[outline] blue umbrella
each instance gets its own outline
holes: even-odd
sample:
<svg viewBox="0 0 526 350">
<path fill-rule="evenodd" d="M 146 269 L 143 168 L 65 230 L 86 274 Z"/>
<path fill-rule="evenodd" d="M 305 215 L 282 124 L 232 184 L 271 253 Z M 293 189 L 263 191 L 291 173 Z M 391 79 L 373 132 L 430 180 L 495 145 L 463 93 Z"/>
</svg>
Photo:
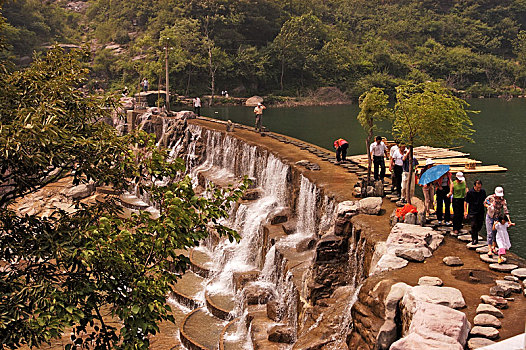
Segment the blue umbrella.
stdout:
<svg viewBox="0 0 526 350">
<path fill-rule="evenodd" d="M 418 183 L 421 185 L 425 185 L 434 181 L 438 179 L 450 170 L 450 166 L 448 165 L 435 165 L 424 172 L 421 176 Z"/>
</svg>

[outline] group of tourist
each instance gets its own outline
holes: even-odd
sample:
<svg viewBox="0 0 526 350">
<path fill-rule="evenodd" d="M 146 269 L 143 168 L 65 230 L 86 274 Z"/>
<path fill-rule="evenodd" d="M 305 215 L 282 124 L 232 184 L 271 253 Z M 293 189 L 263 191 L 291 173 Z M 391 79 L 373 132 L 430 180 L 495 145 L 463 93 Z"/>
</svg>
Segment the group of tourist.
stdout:
<svg viewBox="0 0 526 350">
<path fill-rule="evenodd" d="M 439 225 L 444 220 L 444 225 L 452 225 L 453 233 L 459 234 L 464 219 L 468 219 L 471 227 L 471 240 L 473 245 L 478 244 L 478 235 L 485 221 L 487 233 L 488 257 L 498 254 L 498 264 L 504 261 L 503 256 L 511 246 L 507 228 L 515 225 L 510 218 L 503 188 L 499 186 L 495 188 L 494 193 L 488 196 L 482 186 L 482 181 L 478 179 L 474 181 L 473 187 L 469 190 L 463 172 L 456 172 L 454 182 L 451 174 L 448 170 L 436 180 L 428 184 L 421 185 L 424 195 L 424 206 L 426 215 L 431 214 L 434 203 L 433 197 L 436 197 L 436 215 Z M 419 178 L 429 169 L 433 167 L 435 161 L 428 159 L 425 166 L 419 173 Z M 450 204 L 453 211 L 453 219 L 451 223 L 451 215 Z"/>
<path fill-rule="evenodd" d="M 488 196 L 482 186 L 481 180 L 477 179 L 471 189 L 467 186 L 463 172 L 456 172 L 454 181 L 450 171 L 446 171 L 438 177 L 429 183 L 420 183 L 424 196 L 424 209 L 426 216 L 431 214 L 434 208 L 439 225 L 444 224 L 452 227 L 454 234 L 459 234 L 464 220 L 468 219 L 471 227 L 471 239 L 473 245 L 478 244 L 478 235 L 485 221 L 487 233 L 488 254 L 491 258 L 495 253 L 499 256 L 498 260 L 499 264 L 504 261 L 502 257 L 511 246 L 507 228 L 515 225 L 510 218 L 502 186 L 496 187 L 494 193 Z M 381 136 L 377 136 L 374 143 L 370 145 L 370 155 L 374 168 L 374 181 L 384 181 L 386 169 L 385 162 L 387 156 L 390 160 L 389 168 L 392 174 L 392 191 L 399 196 L 402 203 L 406 203 L 408 198 L 414 197 L 414 184 L 419 182 L 424 173 L 436 164 L 432 159 L 427 159 L 423 168 L 415 172 L 415 177 L 409 187 L 410 169 L 410 149 L 403 144 L 396 142 L 389 149 Z M 347 150 L 349 145 L 347 141 L 341 138 L 334 141 L 337 163 L 345 161 Z M 413 157 L 413 170 L 418 166 L 418 161 Z"/>
</svg>

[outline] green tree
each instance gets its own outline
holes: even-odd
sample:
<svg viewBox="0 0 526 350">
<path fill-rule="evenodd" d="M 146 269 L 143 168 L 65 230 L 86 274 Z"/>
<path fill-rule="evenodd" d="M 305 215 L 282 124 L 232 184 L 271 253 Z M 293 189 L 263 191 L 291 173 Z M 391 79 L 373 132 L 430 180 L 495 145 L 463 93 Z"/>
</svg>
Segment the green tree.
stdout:
<svg viewBox="0 0 526 350">
<path fill-rule="evenodd" d="M 71 343 L 65 348 L 86 347 L 97 349 L 148 349 L 150 335 L 157 334 L 160 321 L 174 321 L 165 298 L 187 266 L 187 259 L 176 251 L 194 246 L 212 230 L 232 240 L 239 238 L 234 231 L 217 223 L 226 215 L 231 204 L 239 198 L 246 184 L 237 189 L 213 190 L 209 199 L 195 195 L 190 178 L 182 176 L 184 169 L 182 160 L 170 161 L 166 150 L 157 147 L 154 137 L 143 134 L 119 136 L 114 128 L 102 122 L 108 116 L 112 100 L 85 96 L 79 87 L 86 83 L 88 71 L 83 67 L 87 52 L 65 52 L 53 48 L 45 56 L 37 57 L 29 68 L 11 73 L 0 72 L 3 83 L 0 87 L 0 236 L 0 338 L 4 347 L 15 348 L 25 345 L 36 347 L 71 331 Z M 127 218 L 120 215 L 120 207 L 111 197 L 89 204 L 77 202 L 73 214 L 56 209 L 49 216 L 17 215 L 12 206 L 16 200 L 64 176 L 71 176 L 73 184 L 112 185 L 118 192 L 136 185 L 140 191 L 147 191 L 159 209 L 158 219 L 144 211 Z"/>
<path fill-rule="evenodd" d="M 394 137 L 409 146 L 410 152 L 409 161 L 410 167 L 409 182 L 410 187 L 413 171 L 413 147 L 419 145 L 442 146 L 449 146 L 458 141 L 472 141 L 470 136 L 473 132 L 471 119 L 469 114 L 474 112 L 466 109 L 469 105 L 463 100 L 454 96 L 451 91 L 437 82 L 428 82 L 417 84 L 411 83 L 397 87 L 396 102 L 394 109 L 394 115 L 392 131 Z"/>
<path fill-rule="evenodd" d="M 284 78 L 286 68 L 299 71 L 300 75 L 300 83 L 303 84 L 303 78 L 306 71 L 306 65 L 308 61 L 313 59 L 318 50 L 322 48 L 324 42 L 326 37 L 326 32 L 323 23 L 314 14 L 307 14 L 292 18 L 283 24 L 280 32 L 274 40 L 274 44 L 280 64 L 280 86 L 282 91 L 284 87 Z"/>
<path fill-rule="evenodd" d="M 374 135 L 374 130 L 376 129 L 378 121 L 389 118 L 391 116 L 391 112 L 388 108 L 388 97 L 381 88 L 373 87 L 368 91 L 361 95 L 359 99 L 359 105 L 360 111 L 357 117 L 358 120 L 366 132 L 367 136 L 365 141 L 368 161 L 368 169 L 367 176 L 368 182 L 370 182 L 371 168 L 371 164 L 370 145 Z"/>
</svg>

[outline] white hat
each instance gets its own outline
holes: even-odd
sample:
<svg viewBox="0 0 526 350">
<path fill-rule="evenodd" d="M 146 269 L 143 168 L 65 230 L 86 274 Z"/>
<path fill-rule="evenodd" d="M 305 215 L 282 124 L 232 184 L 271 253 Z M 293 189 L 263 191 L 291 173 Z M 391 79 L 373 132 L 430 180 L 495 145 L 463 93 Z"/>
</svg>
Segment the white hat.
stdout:
<svg viewBox="0 0 526 350">
<path fill-rule="evenodd" d="M 505 196 L 504 195 L 504 191 L 503 188 L 499 186 L 495 188 L 495 195 L 501 197 Z"/>
<path fill-rule="evenodd" d="M 465 180 L 464 176 L 462 172 L 457 172 L 456 175 L 456 179 L 458 179 L 460 181 L 465 181 Z"/>
<path fill-rule="evenodd" d="M 427 161 L 426 162 L 425 165 L 428 166 L 426 165 L 431 165 L 435 163 L 433 159 L 429 158 L 425 160 Z"/>
<path fill-rule="evenodd" d="M 260 106 L 262 105 L 261 102 L 258 102 L 257 105 Z"/>
</svg>

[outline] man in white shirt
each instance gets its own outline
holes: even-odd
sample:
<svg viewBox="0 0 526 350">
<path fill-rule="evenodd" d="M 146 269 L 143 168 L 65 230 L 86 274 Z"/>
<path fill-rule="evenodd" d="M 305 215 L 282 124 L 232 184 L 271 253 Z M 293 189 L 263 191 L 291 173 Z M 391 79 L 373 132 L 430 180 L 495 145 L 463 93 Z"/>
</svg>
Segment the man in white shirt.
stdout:
<svg viewBox="0 0 526 350">
<path fill-rule="evenodd" d="M 254 108 L 255 120 L 255 127 L 258 132 L 262 133 L 262 120 L 263 110 L 267 108 L 261 103 L 258 103 L 256 107 Z"/>
<path fill-rule="evenodd" d="M 399 143 L 396 139 L 395 142 L 395 144 L 389 148 L 389 157 L 392 161 L 394 153 L 398 150 L 399 150 Z M 394 172 L 391 169 L 391 190 L 394 194 L 395 191 L 395 187 L 396 181 Z"/>
<path fill-rule="evenodd" d="M 196 97 L 193 99 L 194 111 L 197 115 L 198 116 L 200 116 L 201 101 L 199 97 Z"/>
<path fill-rule="evenodd" d="M 405 151 L 405 145 L 401 144 L 400 147 L 397 147 L 394 152 L 391 153 L 390 170 L 393 174 L 392 178 L 393 184 L 393 191 L 397 193 L 400 198 L 402 195 L 401 186 L 402 188 L 403 158 Z"/>
<path fill-rule="evenodd" d="M 374 143 L 371 144 L 370 149 L 371 158 L 373 162 L 374 166 L 374 177 L 375 181 L 381 180 L 383 182 L 385 175 L 385 161 L 384 157 L 387 153 L 387 148 L 383 141 L 381 136 L 377 136 Z"/>
</svg>

